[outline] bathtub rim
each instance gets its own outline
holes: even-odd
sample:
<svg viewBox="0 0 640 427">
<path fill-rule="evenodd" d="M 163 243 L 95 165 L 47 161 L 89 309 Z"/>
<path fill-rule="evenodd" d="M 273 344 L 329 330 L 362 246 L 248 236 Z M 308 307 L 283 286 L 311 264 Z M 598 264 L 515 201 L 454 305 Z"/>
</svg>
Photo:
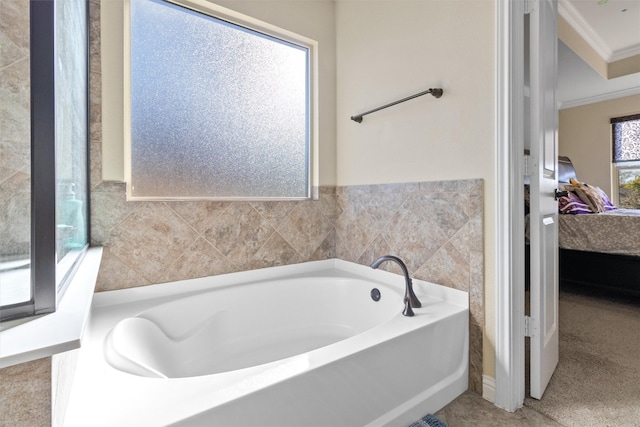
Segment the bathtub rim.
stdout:
<svg viewBox="0 0 640 427">
<path fill-rule="evenodd" d="M 380 269 L 375 270 L 367 266 L 336 258 L 313 261 L 222 274 L 218 275 L 160 283 L 129 288 L 97 292 L 93 297 L 92 310 L 98 310 L 122 304 L 129 304 L 149 302 L 178 295 L 187 296 L 205 291 L 239 285 L 260 282 L 273 279 L 303 277 L 324 271 L 341 271 L 357 278 L 365 278 L 375 282 L 396 284 L 400 290 L 405 288 L 404 276 Z M 469 296 L 468 292 L 448 287 L 419 279 L 413 278 L 413 286 L 416 293 L 427 294 L 443 301 L 469 308 Z M 155 303 L 143 305 L 158 305 Z M 213 278 L 216 283 L 211 283 Z"/>
</svg>

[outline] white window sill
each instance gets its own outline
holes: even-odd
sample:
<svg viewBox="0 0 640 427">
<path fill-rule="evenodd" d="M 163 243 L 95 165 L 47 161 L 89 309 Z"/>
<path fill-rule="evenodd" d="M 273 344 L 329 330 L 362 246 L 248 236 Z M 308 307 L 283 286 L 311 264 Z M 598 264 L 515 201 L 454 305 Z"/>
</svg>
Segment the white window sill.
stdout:
<svg viewBox="0 0 640 427">
<path fill-rule="evenodd" d="M 79 348 L 83 332 L 89 317 L 91 304 L 94 291 L 102 254 L 102 247 L 95 247 L 89 249 L 54 313 L 30 319 L 13 327 L 0 331 L 0 368 L 6 367 Z"/>
</svg>

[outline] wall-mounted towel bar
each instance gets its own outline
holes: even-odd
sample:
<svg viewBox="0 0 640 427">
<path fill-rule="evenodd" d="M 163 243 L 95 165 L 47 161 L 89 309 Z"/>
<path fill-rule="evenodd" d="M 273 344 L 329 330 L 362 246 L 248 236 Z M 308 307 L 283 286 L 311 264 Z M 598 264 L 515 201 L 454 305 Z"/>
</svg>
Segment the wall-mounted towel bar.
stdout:
<svg viewBox="0 0 640 427">
<path fill-rule="evenodd" d="M 443 94 L 443 90 L 440 88 L 430 88 L 430 89 L 388 104 L 382 106 L 363 113 L 355 116 L 351 116 L 351 120 L 361 123 L 364 116 L 369 114 L 398 104 L 415 98 L 429 93 L 436 98 L 440 98 Z"/>
</svg>

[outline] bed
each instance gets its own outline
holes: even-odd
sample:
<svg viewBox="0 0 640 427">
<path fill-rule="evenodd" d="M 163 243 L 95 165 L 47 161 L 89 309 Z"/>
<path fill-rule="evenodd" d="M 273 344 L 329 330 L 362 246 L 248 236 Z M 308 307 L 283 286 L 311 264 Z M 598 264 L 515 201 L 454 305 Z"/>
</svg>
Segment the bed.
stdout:
<svg viewBox="0 0 640 427">
<path fill-rule="evenodd" d="M 640 295 L 640 210 L 616 209 L 604 193 L 603 212 L 595 213 L 585 213 L 584 208 L 566 209 L 567 205 L 578 200 L 575 190 L 559 200 L 560 213 L 559 218 L 559 277 L 561 286 L 602 288 L 615 291 Z M 559 161 L 559 187 L 561 191 L 571 178 L 578 178 L 569 157 L 560 156 Z M 576 189 L 568 184 L 567 189 Z M 593 205 L 589 205 L 590 209 L 595 209 Z"/>
</svg>

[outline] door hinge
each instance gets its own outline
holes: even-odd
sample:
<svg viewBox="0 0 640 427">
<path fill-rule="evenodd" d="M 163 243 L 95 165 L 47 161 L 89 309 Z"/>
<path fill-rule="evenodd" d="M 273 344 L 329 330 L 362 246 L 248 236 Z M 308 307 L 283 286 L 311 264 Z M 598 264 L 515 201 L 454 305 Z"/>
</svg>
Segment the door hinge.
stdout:
<svg viewBox="0 0 640 427">
<path fill-rule="evenodd" d="M 531 156 L 529 155 L 524 155 L 523 162 L 523 175 L 526 176 L 531 176 L 531 164 L 530 166 L 531 160 Z"/>
<path fill-rule="evenodd" d="M 538 168 L 537 157 L 530 155 L 524 155 L 523 162 L 523 176 L 537 176 L 539 172 L 538 173 Z"/>
<path fill-rule="evenodd" d="M 534 323 L 531 317 L 529 316 L 524 316 L 524 336 L 527 337 L 532 337 L 534 332 L 533 327 L 534 329 Z"/>
</svg>

